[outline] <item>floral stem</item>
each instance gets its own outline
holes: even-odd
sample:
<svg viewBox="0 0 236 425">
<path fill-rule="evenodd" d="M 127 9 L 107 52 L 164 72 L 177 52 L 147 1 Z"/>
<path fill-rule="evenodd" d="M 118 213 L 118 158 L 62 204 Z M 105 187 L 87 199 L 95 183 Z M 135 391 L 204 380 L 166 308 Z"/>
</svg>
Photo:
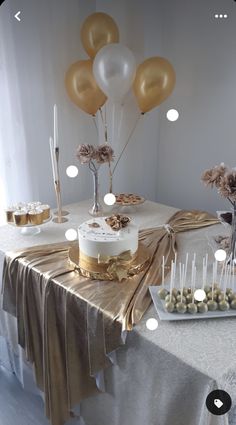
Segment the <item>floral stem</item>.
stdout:
<svg viewBox="0 0 236 425">
<path fill-rule="evenodd" d="M 228 196 L 227 199 L 231 204 L 232 205 L 235 207 L 235 202 L 232 202 L 230 198 Z"/>
<path fill-rule="evenodd" d="M 89 168 L 92 172 L 96 172 L 98 170 L 95 165 L 93 161 L 90 161 L 89 164 Z"/>
<path fill-rule="evenodd" d="M 109 193 L 113 193 L 113 174 L 111 168 L 111 164 L 109 160 L 109 176 L 110 180 Z"/>
</svg>

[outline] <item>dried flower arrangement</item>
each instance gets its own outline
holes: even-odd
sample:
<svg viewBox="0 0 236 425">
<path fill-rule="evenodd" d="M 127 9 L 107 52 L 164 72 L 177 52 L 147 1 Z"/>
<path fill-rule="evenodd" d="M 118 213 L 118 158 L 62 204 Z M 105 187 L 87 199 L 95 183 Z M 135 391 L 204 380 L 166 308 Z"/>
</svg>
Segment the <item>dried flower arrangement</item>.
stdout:
<svg viewBox="0 0 236 425">
<path fill-rule="evenodd" d="M 211 186 L 212 189 L 214 186 L 218 189 L 218 193 L 222 196 L 228 199 L 233 206 L 235 205 L 236 201 L 236 168 L 230 168 L 223 163 L 222 163 L 214 167 L 205 171 L 202 175 L 201 179 L 206 186 Z"/>
<path fill-rule="evenodd" d="M 100 166 L 105 163 L 108 163 L 110 172 L 111 175 L 111 163 L 114 158 L 114 152 L 110 145 L 106 143 L 95 147 L 89 144 L 82 144 L 78 146 L 77 150 L 76 155 L 81 164 L 88 164 L 89 169 L 92 173 L 94 182 L 94 203 L 89 212 L 91 215 L 96 216 L 102 215 L 102 208 L 99 201 L 98 184 L 98 170 Z"/>
<path fill-rule="evenodd" d="M 201 179 L 204 184 L 211 187 L 211 188 L 216 187 L 219 194 L 224 197 L 230 202 L 233 207 L 233 212 L 231 215 L 231 219 L 232 231 L 230 249 L 233 258 L 235 258 L 236 236 L 236 168 L 230 168 L 223 163 L 222 163 L 212 168 L 207 170 L 202 174 Z"/>
<path fill-rule="evenodd" d="M 93 171 L 99 167 L 96 167 L 95 162 L 100 165 L 101 164 L 108 163 L 110 164 L 114 159 L 114 152 L 112 148 L 108 144 L 104 144 L 97 147 L 92 146 L 94 145 L 87 144 L 83 144 L 78 146 L 76 155 L 79 160 L 81 164 L 89 164 L 89 168 Z"/>
</svg>

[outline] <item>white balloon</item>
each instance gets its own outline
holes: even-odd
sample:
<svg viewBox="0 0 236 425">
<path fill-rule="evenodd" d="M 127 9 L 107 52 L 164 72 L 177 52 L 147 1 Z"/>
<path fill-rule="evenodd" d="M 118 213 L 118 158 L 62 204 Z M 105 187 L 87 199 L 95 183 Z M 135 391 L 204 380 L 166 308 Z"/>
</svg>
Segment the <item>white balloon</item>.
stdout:
<svg viewBox="0 0 236 425">
<path fill-rule="evenodd" d="M 130 88 L 134 80 L 136 71 L 136 62 L 133 53 L 125 46 L 119 43 L 115 44 L 109 44 L 100 49 L 94 60 L 93 69 L 93 73 L 97 83 L 101 89 L 112 101 L 117 102 L 121 101 Z"/>
</svg>

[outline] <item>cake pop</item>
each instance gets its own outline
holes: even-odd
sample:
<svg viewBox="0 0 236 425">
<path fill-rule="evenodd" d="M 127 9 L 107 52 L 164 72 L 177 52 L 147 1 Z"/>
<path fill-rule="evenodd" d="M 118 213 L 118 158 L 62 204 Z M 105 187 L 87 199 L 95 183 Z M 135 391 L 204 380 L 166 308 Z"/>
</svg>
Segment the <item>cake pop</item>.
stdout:
<svg viewBox="0 0 236 425">
<path fill-rule="evenodd" d="M 184 271 L 184 266 L 183 264 L 183 268 L 181 263 L 179 263 L 179 267 L 180 283 L 180 300 L 176 305 L 176 309 L 178 313 L 185 313 L 187 309 L 186 305 L 183 301 L 183 289 Z"/>
<path fill-rule="evenodd" d="M 207 304 L 209 312 L 210 311 L 216 311 L 218 307 L 217 301 L 216 303 L 217 297 L 216 290 L 214 290 L 214 283 L 216 279 L 217 273 L 217 264 L 216 260 L 214 264 L 213 262 L 212 271 L 212 286 L 210 289 L 210 290 L 207 295 L 208 299 Z"/>
<path fill-rule="evenodd" d="M 170 313 L 172 313 L 175 309 L 175 304 L 173 302 L 169 301 L 170 302 L 166 302 L 165 305 L 165 309 Z"/>
<path fill-rule="evenodd" d="M 172 313 L 175 309 L 176 298 L 173 295 L 173 289 L 174 271 L 174 265 L 172 260 L 171 263 L 171 275 L 170 288 L 170 292 L 165 299 L 165 309 L 170 313 Z"/>
<path fill-rule="evenodd" d="M 201 313 L 206 313 L 208 310 L 208 306 L 207 304 L 203 302 L 199 302 L 197 306 L 198 312 Z"/>
<path fill-rule="evenodd" d="M 165 299 L 168 294 L 168 290 L 165 288 L 164 287 L 164 275 L 165 263 L 165 259 L 163 255 L 162 260 L 162 286 L 159 290 L 158 293 L 158 297 L 159 295 L 160 299 L 165 300 Z"/>
</svg>

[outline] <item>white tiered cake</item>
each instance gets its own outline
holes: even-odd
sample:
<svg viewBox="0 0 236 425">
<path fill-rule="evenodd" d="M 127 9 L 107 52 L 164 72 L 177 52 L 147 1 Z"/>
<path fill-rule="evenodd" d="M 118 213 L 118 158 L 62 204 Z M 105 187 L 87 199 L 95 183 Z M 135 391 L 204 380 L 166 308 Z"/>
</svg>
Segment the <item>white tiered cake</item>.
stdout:
<svg viewBox="0 0 236 425">
<path fill-rule="evenodd" d="M 99 255 L 106 256 L 117 256 L 125 251 L 129 251 L 133 255 L 138 251 L 138 227 L 130 222 L 126 227 L 114 231 L 108 223 L 107 225 L 105 217 L 98 218 L 89 220 L 80 225 L 78 229 L 78 235 L 80 252 L 85 255 L 97 259 Z"/>
</svg>

